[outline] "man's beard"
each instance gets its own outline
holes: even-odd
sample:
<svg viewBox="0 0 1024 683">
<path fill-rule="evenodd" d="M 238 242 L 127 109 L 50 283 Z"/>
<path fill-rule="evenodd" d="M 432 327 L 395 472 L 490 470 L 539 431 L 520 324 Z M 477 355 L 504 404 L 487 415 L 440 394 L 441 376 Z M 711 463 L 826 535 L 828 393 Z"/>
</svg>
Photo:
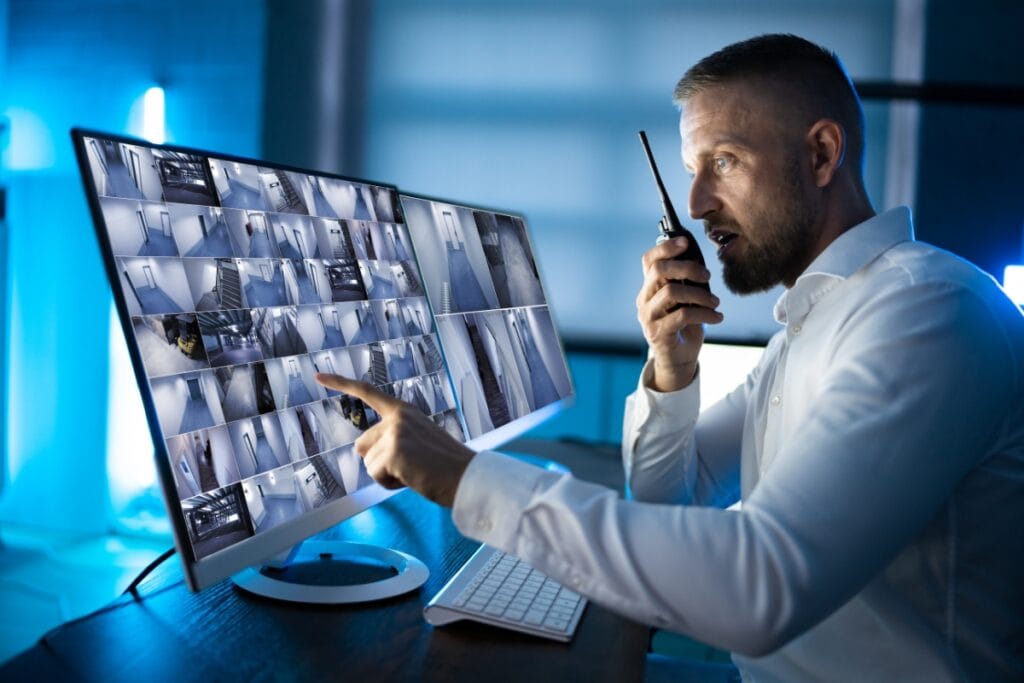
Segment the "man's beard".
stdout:
<svg viewBox="0 0 1024 683">
<path fill-rule="evenodd" d="M 807 260 L 815 242 L 813 209 L 807 203 L 808 193 L 804 192 L 798 162 L 794 157 L 789 163 L 777 196 L 771 199 L 771 208 L 760 211 L 751 217 L 749 225 L 744 225 L 732 220 L 705 220 L 705 228 L 723 227 L 740 234 L 744 241 L 744 253 L 723 259 L 723 278 L 727 287 L 734 293 L 742 295 L 765 291 L 781 283 L 791 285 L 809 264 Z"/>
</svg>

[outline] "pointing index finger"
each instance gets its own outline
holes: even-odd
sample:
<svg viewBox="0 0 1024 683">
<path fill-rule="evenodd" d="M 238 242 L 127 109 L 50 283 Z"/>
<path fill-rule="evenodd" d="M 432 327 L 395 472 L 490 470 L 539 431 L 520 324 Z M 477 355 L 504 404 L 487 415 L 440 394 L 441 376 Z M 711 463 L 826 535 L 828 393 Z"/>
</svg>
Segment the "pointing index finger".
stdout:
<svg viewBox="0 0 1024 683">
<path fill-rule="evenodd" d="M 400 401 L 382 392 L 370 384 L 338 375 L 327 373 L 317 373 L 315 377 L 318 382 L 327 387 L 358 398 L 382 415 L 388 413 L 400 405 Z"/>
</svg>

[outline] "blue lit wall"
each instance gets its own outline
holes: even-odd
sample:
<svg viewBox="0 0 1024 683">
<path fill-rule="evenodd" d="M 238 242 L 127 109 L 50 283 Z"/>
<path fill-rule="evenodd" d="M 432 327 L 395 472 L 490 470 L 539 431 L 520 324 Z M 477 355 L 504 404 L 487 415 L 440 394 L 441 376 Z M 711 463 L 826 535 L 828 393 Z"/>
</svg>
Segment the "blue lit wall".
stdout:
<svg viewBox="0 0 1024 683">
<path fill-rule="evenodd" d="M 7 66 L 2 103 L 12 120 L 11 144 L 3 160 L 10 189 L 8 294 L 11 329 L 5 344 L 9 362 L 6 485 L 0 504 L 0 519 L 50 527 L 99 530 L 109 527 L 106 458 L 109 293 L 74 160 L 68 129 L 76 125 L 132 134 L 142 133 L 136 100 L 154 83 L 166 88 L 168 136 L 174 141 L 257 156 L 261 126 L 264 22 L 263 3 L 235 0 L 188 5 L 168 0 L 84 2 L 65 0 L 6 0 L 7 37 L 0 45 Z M 137 463 L 151 458 L 151 450 L 140 443 Z"/>
<path fill-rule="evenodd" d="M 633 303 L 642 280 L 639 258 L 654 243 L 660 206 L 636 133 L 644 127 L 678 211 L 685 216 L 689 183 L 679 157 L 678 114 L 670 99 L 673 87 L 688 65 L 731 42 L 768 32 L 794 32 L 838 51 L 854 79 L 889 80 L 891 72 L 893 5 L 890 1 L 824 2 L 818 0 L 640 1 L 582 0 L 494 3 L 454 0 L 425 3 L 414 0 L 381 0 L 373 4 L 364 173 L 415 191 L 527 213 L 557 320 L 568 336 L 642 343 Z M 778 328 L 770 313 L 779 291 L 751 297 L 734 297 L 713 281 L 727 319 L 708 333 L 719 338 L 761 340 Z M 868 127 L 867 188 L 878 207 L 884 199 L 888 111 L 882 104 L 865 107 Z"/>
</svg>

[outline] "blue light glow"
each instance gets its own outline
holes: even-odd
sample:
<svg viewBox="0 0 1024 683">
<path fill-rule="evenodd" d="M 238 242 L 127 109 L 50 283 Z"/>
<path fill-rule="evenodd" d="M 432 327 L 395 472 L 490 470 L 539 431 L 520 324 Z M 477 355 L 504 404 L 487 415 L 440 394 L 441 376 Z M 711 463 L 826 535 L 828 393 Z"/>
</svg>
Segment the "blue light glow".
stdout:
<svg viewBox="0 0 1024 683">
<path fill-rule="evenodd" d="M 9 143 L 3 154 L 3 166 L 10 171 L 24 171 L 45 169 L 54 166 L 54 149 L 51 132 L 41 116 L 30 110 L 10 106 L 5 113 L 10 122 Z"/>
<path fill-rule="evenodd" d="M 11 120 L 0 170 L 7 190 L 6 261 L 0 268 L 0 279 L 6 280 L 6 336 L 0 343 L 7 416 L 0 430 L 0 477 L 0 525 L 6 531 L 15 524 L 83 533 L 108 533 L 112 528 L 144 531 L 167 525 L 153 460 L 153 446 L 120 326 L 110 331 L 111 297 L 68 130 L 75 126 L 164 142 L 188 133 L 188 144 L 252 157 L 260 150 L 260 117 L 263 89 L 265 3 L 237 0 L 209 3 L 199 24 L 189 12 L 167 12 L 168 2 L 106 2 L 100 12 L 89 3 L 0 2 L 0 113 Z M 256 49 L 204 51 L 212 35 L 226 35 Z M 174 37 L 172 49 L 154 49 L 153 24 Z M 120 416 L 116 429 L 107 430 L 108 416 Z"/>
<path fill-rule="evenodd" d="M 1024 305 L 1024 265 L 1007 265 L 1004 271 L 1003 282 L 1003 287 L 1014 302 L 1019 305 Z"/>
<path fill-rule="evenodd" d="M 151 436 L 116 308 L 112 305 L 110 311 L 109 332 L 110 336 L 109 391 L 109 404 L 107 428 L 107 469 L 110 485 L 111 502 L 114 510 L 120 512 L 129 506 L 132 500 L 149 488 L 156 486 L 156 472 L 152 457 Z"/>
</svg>

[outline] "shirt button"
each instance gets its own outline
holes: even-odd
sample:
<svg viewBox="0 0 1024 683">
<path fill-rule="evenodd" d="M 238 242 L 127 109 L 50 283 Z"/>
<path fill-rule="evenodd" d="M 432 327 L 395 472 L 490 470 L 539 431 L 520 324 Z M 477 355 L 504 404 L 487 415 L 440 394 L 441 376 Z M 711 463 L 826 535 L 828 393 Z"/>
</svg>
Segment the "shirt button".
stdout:
<svg viewBox="0 0 1024 683">
<path fill-rule="evenodd" d="M 582 582 L 583 584 L 582 578 L 578 576 L 574 576 L 573 578 L 572 576 L 572 584 L 575 588 L 579 588 L 582 587 Z"/>
<path fill-rule="evenodd" d="M 483 531 L 490 531 L 492 528 L 492 524 L 490 520 L 485 518 L 483 518 L 478 521 L 478 528 Z"/>
<path fill-rule="evenodd" d="M 772 406 L 776 406 L 780 405 L 781 401 L 781 397 L 778 395 L 774 395 L 773 397 L 772 395 L 770 402 Z"/>
<path fill-rule="evenodd" d="M 798 334 L 802 331 L 802 326 L 798 324 L 792 326 L 792 333 L 794 334 Z"/>
</svg>

